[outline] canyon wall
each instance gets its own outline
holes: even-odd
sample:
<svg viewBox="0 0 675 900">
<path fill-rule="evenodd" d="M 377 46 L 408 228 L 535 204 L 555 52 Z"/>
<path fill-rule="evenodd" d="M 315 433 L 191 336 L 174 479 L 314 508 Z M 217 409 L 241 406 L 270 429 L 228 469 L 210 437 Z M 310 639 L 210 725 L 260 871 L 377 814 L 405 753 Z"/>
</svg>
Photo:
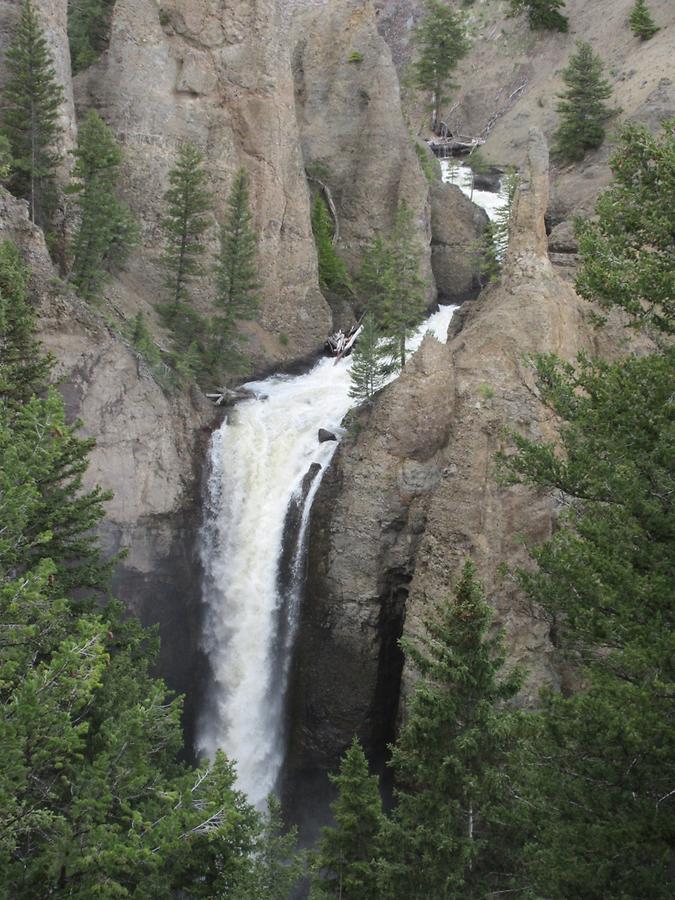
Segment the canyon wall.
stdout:
<svg viewBox="0 0 675 900">
<path fill-rule="evenodd" d="M 501 281 L 464 306 L 452 322 L 447 346 L 429 337 L 398 379 L 357 415 L 317 496 L 312 522 L 308 583 L 294 683 L 294 716 L 289 775 L 299 811 L 306 799 L 301 785 L 321 783 L 319 773 L 336 767 L 340 754 L 357 733 L 376 762 L 395 733 L 403 659 L 396 642 L 402 633 L 413 635 L 432 604 L 448 600 L 464 559 L 473 558 L 500 625 L 505 629 L 510 662 L 525 664 L 529 674 L 520 702 L 533 703 L 542 684 L 560 682 L 547 627 L 521 605 L 513 583 L 501 574 L 503 565 L 516 566 L 527 562 L 527 546 L 549 537 L 556 513 L 555 502 L 522 487 L 500 487 L 495 478 L 494 455 L 505 446 L 504 427 L 514 428 L 534 439 L 553 435 L 553 423 L 538 397 L 524 353 L 552 351 L 570 360 L 580 351 L 596 349 L 583 302 L 555 272 L 548 258 L 544 218 L 548 203 L 548 154 L 542 134 L 535 130 L 530 137 L 527 167 L 517 196 L 509 251 Z M 408 688 L 409 674 L 403 673 L 403 690 Z"/>
</svg>

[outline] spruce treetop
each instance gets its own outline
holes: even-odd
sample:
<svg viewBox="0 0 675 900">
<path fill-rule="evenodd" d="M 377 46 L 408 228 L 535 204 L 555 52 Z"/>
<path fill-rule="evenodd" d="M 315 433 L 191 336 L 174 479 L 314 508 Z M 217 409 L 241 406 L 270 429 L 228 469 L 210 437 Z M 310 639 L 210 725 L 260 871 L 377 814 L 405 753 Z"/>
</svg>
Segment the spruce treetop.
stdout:
<svg viewBox="0 0 675 900">
<path fill-rule="evenodd" d="M 413 67 L 413 77 L 417 87 L 432 94 L 433 125 L 436 130 L 440 125 L 442 107 L 448 99 L 448 92 L 454 87 L 451 77 L 459 62 L 469 51 L 470 45 L 467 39 L 464 23 L 460 15 L 440 0 L 425 0 L 424 16 L 414 30 L 413 39 L 420 55 Z"/>
<path fill-rule="evenodd" d="M 170 187 L 164 195 L 167 211 L 162 223 L 166 241 L 163 262 L 167 269 L 166 285 L 170 293 L 172 306 L 177 309 L 179 303 L 189 300 L 188 282 L 205 274 L 205 270 L 200 261 L 206 249 L 203 238 L 210 225 L 211 195 L 207 187 L 203 153 L 193 144 L 187 143 L 181 146 L 176 163 L 169 174 Z"/>
<path fill-rule="evenodd" d="M 612 87 L 603 76 L 603 64 L 599 55 L 595 54 L 589 43 L 577 41 L 576 51 L 571 57 L 568 65 L 563 71 L 563 78 L 567 88 L 559 95 L 559 101 L 556 107 L 561 119 L 560 124 L 554 136 L 554 153 L 564 161 L 577 161 L 582 159 L 588 150 L 596 149 L 603 143 L 605 136 L 605 123 L 620 111 L 607 106 L 605 102 L 612 94 Z"/>
<path fill-rule="evenodd" d="M 655 23 L 650 11 L 646 4 L 646 0 L 636 0 L 629 17 L 629 24 L 634 35 L 644 41 L 648 40 L 656 34 L 660 29 Z"/>
</svg>

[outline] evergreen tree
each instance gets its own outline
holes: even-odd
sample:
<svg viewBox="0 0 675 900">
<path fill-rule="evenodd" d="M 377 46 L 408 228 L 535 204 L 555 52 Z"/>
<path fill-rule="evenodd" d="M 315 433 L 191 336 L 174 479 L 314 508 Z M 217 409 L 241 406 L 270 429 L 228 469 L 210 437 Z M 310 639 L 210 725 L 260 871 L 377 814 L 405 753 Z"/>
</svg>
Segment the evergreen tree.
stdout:
<svg viewBox="0 0 675 900">
<path fill-rule="evenodd" d="M 34 395 L 43 389 L 51 366 L 50 359 L 42 355 L 39 344 L 34 337 L 35 327 L 35 317 L 28 301 L 27 291 L 29 274 L 15 245 L 7 240 L 0 245 L 0 405 L 10 408 L 15 408 L 25 403 Z"/>
<path fill-rule="evenodd" d="M 421 21 L 414 30 L 413 39 L 419 53 L 419 57 L 413 68 L 414 81 L 417 88 L 431 93 L 433 98 L 432 112 L 434 129 L 438 129 L 440 125 L 442 108 L 448 99 L 448 92 L 456 86 L 452 83 L 452 74 L 460 61 L 468 52 L 470 45 L 466 37 L 465 27 L 461 17 L 441 0 L 425 0 L 424 15 Z"/>
<path fill-rule="evenodd" d="M 3 94 L 4 109 L 3 116 L 4 130 L 10 142 L 14 169 L 9 188 L 18 196 L 28 200 L 31 220 L 44 227 L 48 226 L 55 204 L 55 172 L 60 159 L 57 145 L 62 129 L 59 119 L 60 106 L 63 100 L 63 88 L 57 83 L 50 51 L 31 0 L 24 0 L 17 32 L 6 56 L 8 75 Z"/>
<path fill-rule="evenodd" d="M 496 228 L 494 222 L 490 220 L 485 227 L 482 238 L 476 242 L 476 246 L 480 254 L 479 264 L 481 285 L 485 286 L 498 281 L 501 273 L 501 259 L 498 248 Z"/>
<path fill-rule="evenodd" d="M 95 62 L 106 47 L 109 39 L 111 18 L 116 0 L 68 0 L 68 33 L 73 74 L 76 74 Z"/>
<path fill-rule="evenodd" d="M 617 306 L 627 312 L 635 326 L 647 325 L 666 334 L 675 333 L 675 251 L 673 240 L 675 229 L 675 119 L 664 123 L 662 134 L 654 136 L 643 126 L 631 124 L 625 127 L 618 147 L 610 162 L 615 179 L 613 185 L 600 196 L 596 208 L 597 218 L 592 221 L 579 221 L 576 228 L 582 264 L 577 278 L 576 289 L 585 299 L 597 301 L 607 310 Z"/>
<path fill-rule="evenodd" d="M 306 854 L 297 850 L 297 828 L 286 829 L 284 826 L 280 801 L 272 795 L 268 799 L 268 811 L 263 829 L 255 843 L 251 873 L 247 873 L 237 895 L 237 900 L 288 900 L 297 884 L 305 874 Z"/>
<path fill-rule="evenodd" d="M 382 324 L 384 308 L 391 289 L 391 285 L 393 274 L 393 267 L 390 244 L 379 234 L 368 247 L 364 249 L 357 281 L 360 295 L 366 307 L 373 315 L 378 327 Z"/>
<path fill-rule="evenodd" d="M 511 0 L 511 14 L 516 15 L 526 10 L 530 28 L 534 30 L 556 30 L 562 32 L 568 32 L 568 19 L 560 11 L 565 5 L 565 0 Z"/>
<path fill-rule="evenodd" d="M 427 299 L 424 281 L 419 274 L 420 250 L 416 241 L 413 212 L 403 200 L 399 206 L 389 244 L 389 270 L 385 276 L 386 295 L 379 311 L 381 326 L 389 345 L 389 354 L 397 367 L 405 366 L 407 341 L 416 330 L 424 319 L 427 305 Z"/>
<path fill-rule="evenodd" d="M 554 152 L 564 161 L 580 161 L 588 151 L 600 147 L 605 137 L 605 123 L 619 112 L 603 103 L 612 95 L 612 89 L 608 81 L 602 77 L 603 63 L 599 56 L 594 53 L 590 44 L 578 41 L 576 53 L 572 56 L 562 76 L 568 88 L 561 94 L 556 108 L 561 116 L 561 122 L 554 136 Z"/>
<path fill-rule="evenodd" d="M 515 170 L 511 169 L 506 172 L 501 187 L 504 197 L 504 202 L 496 209 L 493 225 L 493 229 L 496 253 L 500 262 L 504 257 L 508 248 L 509 232 L 515 199 L 519 183 L 519 176 Z"/>
<path fill-rule="evenodd" d="M 244 371 L 247 363 L 236 327 L 237 320 L 253 319 L 257 315 L 259 303 L 258 296 L 257 238 L 253 229 L 249 195 L 249 180 L 245 169 L 239 169 L 228 199 L 228 211 L 221 229 L 221 249 L 217 272 L 216 304 L 221 311 L 215 320 L 216 337 L 212 349 L 212 357 L 215 366 L 229 372 Z"/>
<path fill-rule="evenodd" d="M 136 315 L 133 322 L 132 342 L 139 352 L 151 366 L 157 365 L 160 361 L 160 355 L 159 350 L 151 335 L 143 312 L 139 311 Z"/>
<path fill-rule="evenodd" d="M 500 873 L 495 848 L 507 842 L 508 826 L 502 811 L 508 795 L 504 765 L 517 737 L 518 714 L 505 708 L 503 704 L 515 695 L 521 683 L 518 672 L 503 673 L 505 652 L 501 636 L 490 636 L 492 613 L 474 576 L 474 566 L 467 561 L 452 601 L 439 607 L 425 623 L 424 633 L 416 640 L 403 641 L 406 656 L 421 677 L 407 706 L 407 720 L 392 751 L 391 764 L 396 778 L 396 806 L 383 831 L 382 898 L 421 900 L 463 897 L 486 897 L 496 884 L 505 884 L 509 875 Z"/>
<path fill-rule="evenodd" d="M 83 298 L 91 300 L 98 296 L 111 268 L 122 264 L 138 237 L 137 227 L 127 206 L 116 197 L 122 162 L 122 153 L 110 130 L 95 110 L 90 110 L 79 131 L 73 174 L 76 182 L 68 189 L 75 197 L 79 215 L 79 222 L 73 244 L 73 263 L 71 278 Z"/>
<path fill-rule="evenodd" d="M 634 35 L 644 41 L 648 40 L 656 34 L 660 29 L 655 23 L 649 9 L 646 4 L 646 0 L 636 0 L 629 17 L 629 24 Z"/>
<path fill-rule="evenodd" d="M 324 898 L 340 898 L 344 900 L 375 900 L 379 897 L 377 864 L 379 835 L 383 819 L 377 776 L 369 776 L 368 764 L 358 739 L 354 738 L 352 745 L 343 756 L 338 774 L 329 777 L 338 790 L 338 797 L 331 807 L 335 822 L 335 826 L 323 828 L 315 858 L 311 895 L 312 900 Z"/>
<path fill-rule="evenodd" d="M 189 281 L 204 275 L 205 271 L 200 261 L 205 251 L 204 234 L 210 223 L 211 198 L 206 186 L 206 174 L 203 168 L 204 156 L 193 144 L 188 143 L 181 146 L 176 164 L 169 174 L 170 187 L 164 197 L 167 207 L 167 213 L 163 221 L 166 243 L 163 261 L 168 271 L 166 285 L 170 295 L 170 302 L 165 312 L 168 326 L 173 326 L 173 319 L 179 314 L 180 304 L 189 300 Z"/>
<path fill-rule="evenodd" d="M 339 297 L 349 297 L 352 293 L 351 283 L 345 263 L 338 255 L 333 244 L 333 225 L 326 205 L 320 193 L 316 194 L 312 209 L 312 226 L 317 252 L 319 268 L 319 279 L 322 290 Z"/>
<path fill-rule="evenodd" d="M 9 140 L 5 134 L 0 133 L 0 183 L 6 183 L 10 177 L 14 164 L 11 147 Z"/>
<path fill-rule="evenodd" d="M 364 318 L 361 330 L 352 354 L 352 365 L 350 371 L 351 382 L 349 392 L 349 396 L 361 403 L 370 401 L 377 392 L 384 386 L 391 369 L 385 359 L 386 353 L 382 346 L 382 336 L 378 328 L 373 315 L 369 313 Z"/>
<path fill-rule="evenodd" d="M 527 596 L 544 617 L 561 652 L 578 668 L 580 691 L 569 698 L 548 694 L 540 718 L 532 719 L 529 739 L 523 743 L 517 786 L 534 836 L 524 845 L 525 879 L 534 895 L 554 898 L 619 896 L 665 898 L 671 895 L 672 842 L 675 835 L 672 780 L 675 734 L 672 727 L 675 668 L 672 650 L 674 557 L 673 397 L 675 393 L 675 353 L 671 346 L 663 352 L 608 364 L 582 359 L 576 369 L 551 357 L 538 357 L 536 365 L 542 398 L 563 423 L 560 432 L 562 448 L 515 437 L 517 453 L 504 463 L 515 478 L 566 497 L 568 512 L 554 538 L 533 553 L 538 569 L 520 575 Z"/>
</svg>

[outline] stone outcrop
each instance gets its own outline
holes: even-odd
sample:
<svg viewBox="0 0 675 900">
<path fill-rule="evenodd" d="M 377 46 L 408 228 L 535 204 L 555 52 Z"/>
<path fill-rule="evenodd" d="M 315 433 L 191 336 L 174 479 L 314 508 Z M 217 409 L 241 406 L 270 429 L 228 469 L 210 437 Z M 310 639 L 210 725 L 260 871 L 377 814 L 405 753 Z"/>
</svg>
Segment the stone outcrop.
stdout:
<svg viewBox="0 0 675 900">
<path fill-rule="evenodd" d="M 520 487 L 504 488 L 495 481 L 494 456 L 504 445 L 504 425 L 536 438 L 554 434 L 548 411 L 538 402 L 531 372 L 521 357 L 528 351 L 553 351 L 568 359 L 592 347 L 581 301 L 556 273 L 548 258 L 544 216 L 548 201 L 548 156 L 542 135 L 535 131 L 530 138 L 529 160 L 516 203 L 510 250 L 501 281 L 461 308 L 452 323 L 449 343 L 443 346 L 429 337 L 396 382 L 382 392 L 372 407 L 361 411 L 322 485 L 315 506 L 310 545 L 310 575 L 296 669 L 294 693 L 294 730 L 290 758 L 291 777 L 298 779 L 335 766 L 343 749 L 357 733 L 374 759 L 383 753 L 384 742 L 392 737 L 396 720 L 403 662 L 396 643 L 402 632 L 413 635 L 432 604 L 447 600 L 462 563 L 469 556 L 475 559 L 489 599 L 506 631 L 511 661 L 525 664 L 530 672 L 521 702 L 533 702 L 542 684 L 560 680 L 546 627 L 521 606 L 514 585 L 500 575 L 500 566 L 527 563 L 527 546 L 549 537 L 556 512 L 553 500 Z"/>
<path fill-rule="evenodd" d="M 440 302 L 444 304 L 459 304 L 477 295 L 480 289 L 479 264 L 481 249 L 481 237 L 488 221 L 487 215 L 464 195 L 458 186 L 448 184 L 434 183 L 430 190 L 432 239 L 431 246 L 431 263 Z"/>
<path fill-rule="evenodd" d="M 194 544 L 201 517 L 199 489 L 200 469 L 216 410 L 200 395 L 168 395 L 155 381 L 142 360 L 129 344 L 92 309 L 72 295 L 52 267 L 41 231 L 29 223 L 26 204 L 0 192 L 0 240 L 13 239 L 33 273 L 31 289 L 40 317 L 40 339 L 57 360 L 56 371 L 69 419 L 82 419 L 82 435 L 96 438 L 85 480 L 87 488 L 98 484 L 115 492 L 100 532 L 106 553 L 128 552 L 116 569 L 112 589 L 147 624 L 159 623 L 161 640 L 161 669 L 173 689 L 188 692 L 194 702 L 201 664 L 197 653 L 200 623 L 199 573 Z"/>
<path fill-rule="evenodd" d="M 403 120 L 398 79 L 389 48 L 377 31 L 374 9 L 370 0 L 334 0 L 329 4 L 297 4 L 292 32 L 295 43 L 293 63 L 297 112 L 305 164 L 310 172 L 316 171 L 331 189 L 340 215 L 340 249 L 353 269 L 357 265 L 362 249 L 376 234 L 385 233 L 391 228 L 399 201 L 405 201 L 413 210 L 422 248 L 429 248 L 431 235 L 427 199 L 427 183 L 416 155 L 413 141 Z M 424 262 L 426 276 L 431 275 L 428 254 Z"/>
<path fill-rule="evenodd" d="M 191 140 L 205 153 L 216 218 L 222 218 L 234 173 L 242 166 L 250 174 L 255 229 L 258 233 L 262 310 L 259 324 L 249 329 L 256 358 L 268 363 L 315 352 L 331 329 L 331 313 L 318 287 L 316 256 L 309 218 L 309 193 L 305 176 L 296 121 L 290 61 L 276 0 L 168 0 L 159 6 L 154 0 L 118 0 L 115 7 L 109 50 L 98 64 L 77 78 L 78 106 L 97 106 L 123 146 L 126 162 L 124 182 L 125 196 L 142 223 L 143 251 L 132 263 L 130 276 L 135 290 L 151 305 L 162 285 L 156 266 L 161 249 L 162 199 L 180 143 Z M 211 306 L 213 285 L 206 285 L 196 301 L 206 310 Z M 210 231 L 214 253 L 216 248 L 216 227 Z"/>
</svg>

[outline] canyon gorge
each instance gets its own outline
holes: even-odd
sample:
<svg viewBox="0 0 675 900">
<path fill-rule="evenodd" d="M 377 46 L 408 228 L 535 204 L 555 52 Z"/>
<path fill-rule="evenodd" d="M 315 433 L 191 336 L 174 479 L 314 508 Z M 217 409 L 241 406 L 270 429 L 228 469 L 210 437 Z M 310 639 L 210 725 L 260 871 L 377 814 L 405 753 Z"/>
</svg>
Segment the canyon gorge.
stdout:
<svg viewBox="0 0 675 900">
<path fill-rule="evenodd" d="M 240 727 L 235 741 L 256 803 L 278 788 L 292 819 L 312 828 L 327 815 L 328 775 L 357 734 L 375 771 L 381 772 L 414 681 L 397 642 L 418 632 L 429 606 L 449 596 L 466 557 L 472 558 L 507 642 L 510 666 L 523 664 L 529 672 L 517 702 L 532 707 L 543 685 L 567 688 L 570 674 L 558 657 L 548 627 L 523 601 L 507 569 L 528 564 L 528 548 L 553 534 L 561 503 L 547 493 L 502 484 L 495 478 L 494 455 L 506 447 L 505 427 L 536 439 L 554 439 L 556 419 L 539 398 L 527 354 L 547 351 L 572 361 L 582 352 L 613 358 L 624 344 L 618 315 L 600 333 L 572 284 L 577 260 L 573 217 L 591 214 L 599 191 L 609 183 L 611 141 L 574 165 L 550 164 L 548 144 L 556 124 L 554 101 L 563 67 L 578 36 L 590 40 L 603 53 L 622 118 L 652 127 L 675 112 L 672 44 L 675 15 L 670 0 L 650 3 L 661 30 L 645 47 L 624 28 L 631 0 L 568 0 L 570 34 L 530 32 L 522 17 L 507 17 L 507 2 L 480 0 L 466 6 L 473 47 L 458 68 L 448 123 L 455 130 L 484 139 L 483 152 L 500 174 L 513 165 L 520 176 L 501 279 L 481 289 L 480 241 L 489 217 L 459 186 L 447 182 L 425 144 L 429 113 L 404 76 L 412 56 L 411 35 L 423 4 L 415 0 L 116 0 L 108 46 L 96 63 L 72 77 L 67 30 L 67 0 L 34 0 L 64 89 L 61 182 L 68 179 L 78 126 L 89 108 L 99 111 L 124 150 L 122 193 L 140 224 L 141 243 L 95 307 L 78 298 L 50 258 L 42 231 L 29 221 L 26 203 L 0 189 L 0 237 L 14 240 L 32 271 L 31 294 L 39 314 L 39 339 L 52 354 L 68 413 L 96 443 L 84 484 L 113 491 L 100 532 L 106 555 L 125 554 L 114 570 L 112 590 L 145 623 L 160 626 L 160 674 L 187 699 L 184 727 L 188 754 L 227 746 L 233 680 L 260 679 L 257 692 L 246 689 L 238 702 L 259 717 Z M 204 395 L 223 386 L 203 383 L 168 392 L 121 328 L 142 311 L 159 348 L 169 340 L 154 307 L 162 292 L 162 200 L 179 147 L 189 140 L 204 151 L 215 212 L 206 239 L 215 253 L 216 227 L 237 169 L 248 171 L 258 248 L 261 315 L 240 325 L 252 354 L 251 396 L 232 408 L 215 407 Z M 333 201 L 339 230 L 335 247 L 354 276 L 364 247 L 391 228 L 402 200 L 410 207 L 428 298 L 436 335 L 419 332 L 419 348 L 371 404 L 356 409 L 348 396 L 348 361 L 320 360 L 326 337 L 358 320 L 352 305 L 322 289 L 311 219 L 312 193 L 320 182 Z M 20 0 L 0 0 L 0 59 L 16 25 Z M 63 194 L 58 223 L 63 236 L 72 228 L 71 199 Z M 197 291 L 196 307 L 208 313 L 214 302 L 207 285 Z M 245 540 L 227 528 L 243 513 Z M 318 443 L 320 427 L 339 439 Z M 260 735 L 274 719 L 274 737 Z M 248 640 L 234 647 L 237 629 Z"/>
</svg>

